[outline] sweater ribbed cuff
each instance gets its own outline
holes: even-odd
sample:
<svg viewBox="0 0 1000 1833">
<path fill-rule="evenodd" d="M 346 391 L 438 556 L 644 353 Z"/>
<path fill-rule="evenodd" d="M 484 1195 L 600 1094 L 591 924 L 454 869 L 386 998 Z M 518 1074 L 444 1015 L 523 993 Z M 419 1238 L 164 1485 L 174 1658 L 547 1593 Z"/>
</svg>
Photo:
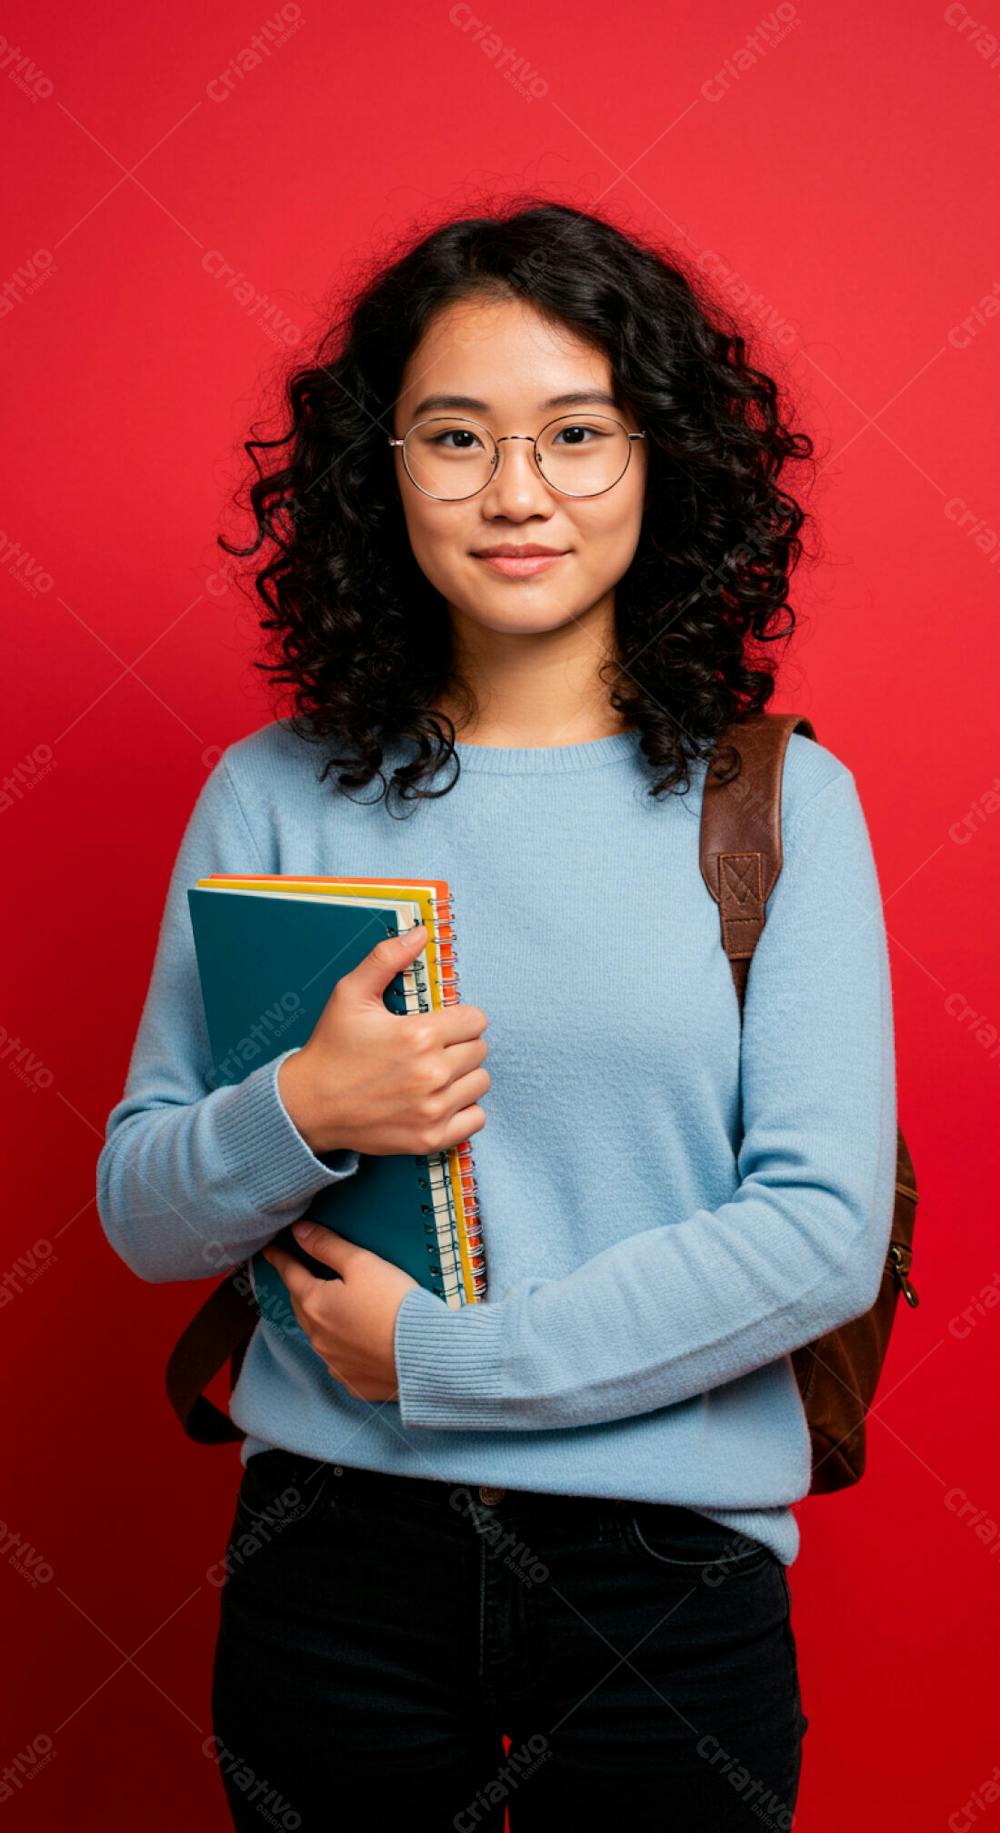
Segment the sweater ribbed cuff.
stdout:
<svg viewBox="0 0 1000 1833">
<path fill-rule="evenodd" d="M 345 1149 L 329 1154 L 327 1160 L 317 1157 L 300 1134 L 282 1102 L 277 1080 L 280 1066 L 295 1051 L 289 1050 L 251 1072 L 242 1082 L 226 1091 L 226 1098 L 220 1102 L 216 1121 L 218 1143 L 235 1183 L 245 1191 L 250 1206 L 264 1212 L 306 1201 L 316 1192 L 352 1174 L 359 1166 L 359 1153 Z"/>
<path fill-rule="evenodd" d="M 421 1426 L 449 1429 L 488 1429 L 496 1420 L 490 1401 L 503 1397 L 504 1389 L 499 1375 L 503 1354 L 504 1318 L 501 1306 L 482 1303 L 453 1309 L 425 1287 L 416 1286 L 406 1293 L 398 1310 L 393 1334 L 401 1421 L 404 1427 Z M 512 1403 L 507 1397 L 504 1414 L 509 1415 Z"/>
</svg>

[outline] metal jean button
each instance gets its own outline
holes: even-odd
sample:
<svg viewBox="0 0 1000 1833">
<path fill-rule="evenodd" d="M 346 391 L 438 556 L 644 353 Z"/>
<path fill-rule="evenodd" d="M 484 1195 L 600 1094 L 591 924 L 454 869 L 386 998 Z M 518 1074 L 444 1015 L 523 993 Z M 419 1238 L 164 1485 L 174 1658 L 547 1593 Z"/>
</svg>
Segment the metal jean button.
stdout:
<svg viewBox="0 0 1000 1833">
<path fill-rule="evenodd" d="M 506 1492 L 503 1488 L 488 1486 L 478 1486 L 477 1492 L 480 1500 L 487 1506 L 492 1506 L 500 1502 Z"/>
</svg>

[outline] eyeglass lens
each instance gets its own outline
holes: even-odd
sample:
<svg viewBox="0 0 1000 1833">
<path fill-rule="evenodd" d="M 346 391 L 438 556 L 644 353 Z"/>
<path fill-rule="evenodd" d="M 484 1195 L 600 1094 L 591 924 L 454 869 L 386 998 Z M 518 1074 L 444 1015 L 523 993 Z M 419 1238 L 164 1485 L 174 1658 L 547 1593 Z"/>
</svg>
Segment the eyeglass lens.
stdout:
<svg viewBox="0 0 1000 1833">
<path fill-rule="evenodd" d="M 487 430 L 466 418 L 438 415 L 414 426 L 406 436 L 404 451 L 406 467 L 414 483 L 433 496 L 453 501 L 473 494 L 488 483 L 494 471 L 494 443 Z M 546 480 L 563 493 L 574 495 L 598 494 L 618 481 L 629 462 L 630 444 L 627 432 L 618 422 L 598 414 L 562 418 L 549 424 L 540 435 L 537 448 L 540 469 Z"/>
</svg>

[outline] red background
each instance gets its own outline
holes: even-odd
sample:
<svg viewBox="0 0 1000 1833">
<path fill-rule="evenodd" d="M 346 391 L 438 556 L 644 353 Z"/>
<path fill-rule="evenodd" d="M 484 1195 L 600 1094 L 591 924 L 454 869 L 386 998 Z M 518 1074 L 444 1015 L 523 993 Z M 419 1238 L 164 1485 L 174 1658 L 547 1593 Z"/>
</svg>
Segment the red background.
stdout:
<svg viewBox="0 0 1000 1833">
<path fill-rule="evenodd" d="M 485 188 L 556 196 L 660 239 L 714 277 L 817 442 L 822 547 L 792 592 L 802 620 L 775 707 L 805 712 L 858 779 L 882 880 L 893 967 L 900 1109 L 922 1189 L 913 1277 L 922 1305 L 901 1311 L 870 1429 L 870 1471 L 857 1490 L 799 1505 L 804 1547 L 791 1575 L 804 1704 L 810 1719 L 797 1824 L 802 1833 L 979 1826 L 969 1803 L 997 1763 L 995 1657 L 1000 1558 L 955 1512 L 955 1491 L 1000 1518 L 1000 1488 L 982 1396 L 994 1385 L 999 1331 L 994 1162 L 983 1146 L 1000 1085 L 994 1035 L 952 1015 L 969 1007 L 1000 1026 L 996 941 L 1000 817 L 988 811 L 998 768 L 996 407 L 1000 336 L 996 242 L 988 236 L 1000 82 L 957 5 L 779 9 L 778 38 L 734 0 L 703 11 L 642 0 L 626 13 L 506 0 L 497 29 L 535 76 L 525 96 L 464 29 L 475 9 L 371 4 L 351 15 L 288 7 L 291 35 L 227 91 L 217 79 L 274 14 L 243 4 L 104 9 L 97 18 L 11 0 L 0 86 L 15 191 L 3 264 L 9 457 L 1 566 L 8 692 L 1 833 L 8 872 L 3 1111 L 15 1149 L 6 1229 L 7 1529 L 46 1563 L 33 1584 L 4 1540 L 0 1604 L 19 1678 L 3 1722 L 0 1768 L 41 1735 L 54 1752 L 8 1810 L 19 1827 L 227 1825 L 218 1778 L 202 1752 L 219 1594 L 205 1576 L 222 1553 L 238 1475 L 237 1452 L 189 1446 L 166 1407 L 161 1370 L 175 1334 L 208 1287 L 138 1283 L 104 1242 L 93 1203 L 94 1167 L 108 1111 L 120 1095 L 173 856 L 190 809 L 219 749 L 269 718 L 249 604 L 226 583 L 214 539 L 243 466 L 240 442 L 293 348 L 276 340 L 277 312 L 306 338 L 341 281 L 404 229 L 475 208 Z M 256 317 L 213 272 L 225 260 L 275 308 Z M 38 1242 L 47 1264 L 30 1284 L 12 1272 Z"/>
</svg>

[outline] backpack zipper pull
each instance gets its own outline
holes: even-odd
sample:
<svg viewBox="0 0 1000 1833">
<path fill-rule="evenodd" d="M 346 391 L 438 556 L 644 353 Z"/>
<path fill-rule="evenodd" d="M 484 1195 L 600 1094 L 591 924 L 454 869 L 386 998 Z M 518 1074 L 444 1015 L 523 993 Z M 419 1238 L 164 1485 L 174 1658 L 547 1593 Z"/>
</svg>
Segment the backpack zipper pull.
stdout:
<svg viewBox="0 0 1000 1833">
<path fill-rule="evenodd" d="M 907 1303 L 914 1308 L 919 1305 L 919 1296 L 909 1280 L 904 1262 L 905 1250 L 897 1243 L 892 1243 L 889 1250 L 894 1276 Z"/>
</svg>

